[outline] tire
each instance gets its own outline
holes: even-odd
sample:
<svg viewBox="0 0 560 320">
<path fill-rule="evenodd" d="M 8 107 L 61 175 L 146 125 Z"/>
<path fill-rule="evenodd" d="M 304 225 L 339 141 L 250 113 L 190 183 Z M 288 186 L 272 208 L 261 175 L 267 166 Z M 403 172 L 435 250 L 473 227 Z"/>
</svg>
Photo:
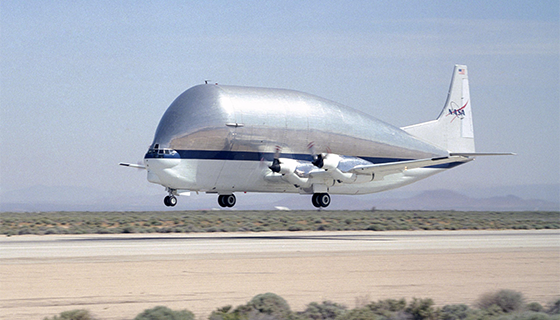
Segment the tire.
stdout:
<svg viewBox="0 0 560 320">
<path fill-rule="evenodd" d="M 328 207 L 331 201 L 330 195 L 326 193 L 322 193 L 324 194 L 319 194 L 317 203 L 318 202 L 319 203 L 321 207 Z"/>
<path fill-rule="evenodd" d="M 169 205 L 170 207 L 174 207 L 177 203 L 177 198 L 174 196 L 170 196 L 169 199 Z"/>
<path fill-rule="evenodd" d="M 167 196 L 165 198 L 164 196 L 164 201 L 163 201 L 166 206 L 169 207 L 170 205 L 169 198 L 171 197 Z"/>
<path fill-rule="evenodd" d="M 227 205 L 225 201 L 225 196 L 223 195 L 219 195 L 218 198 L 218 204 L 222 207 L 226 207 Z"/>
<path fill-rule="evenodd" d="M 164 204 L 169 207 L 172 207 L 176 205 L 177 203 L 177 198 L 173 196 L 166 196 L 164 199 Z"/>
<path fill-rule="evenodd" d="M 235 195 L 231 194 L 233 195 L 228 195 L 224 196 L 224 203 L 225 203 L 227 207 L 233 207 L 236 203 L 236 199 Z"/>
<path fill-rule="evenodd" d="M 312 197 L 312 202 L 313 206 L 317 207 L 315 208 L 320 208 L 321 206 L 320 202 L 319 201 L 319 196 L 322 195 L 318 193 L 314 193 Z"/>
</svg>

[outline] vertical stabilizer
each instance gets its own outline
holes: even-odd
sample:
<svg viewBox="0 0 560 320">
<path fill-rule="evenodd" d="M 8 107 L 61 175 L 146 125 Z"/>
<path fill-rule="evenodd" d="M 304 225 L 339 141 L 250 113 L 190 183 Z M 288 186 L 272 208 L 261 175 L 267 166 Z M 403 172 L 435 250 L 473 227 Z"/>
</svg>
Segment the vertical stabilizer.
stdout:
<svg viewBox="0 0 560 320">
<path fill-rule="evenodd" d="M 473 122 L 467 68 L 465 65 L 455 65 L 451 83 L 445 105 L 442 111 L 436 120 L 401 128 L 406 132 L 432 144 L 436 146 L 454 153 L 475 153 Z"/>
</svg>

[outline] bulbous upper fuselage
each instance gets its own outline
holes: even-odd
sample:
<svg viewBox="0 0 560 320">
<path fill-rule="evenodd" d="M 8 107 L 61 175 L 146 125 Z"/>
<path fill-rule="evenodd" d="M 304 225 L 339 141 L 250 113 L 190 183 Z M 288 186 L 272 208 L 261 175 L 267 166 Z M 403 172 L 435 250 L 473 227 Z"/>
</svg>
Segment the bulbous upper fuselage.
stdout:
<svg viewBox="0 0 560 320">
<path fill-rule="evenodd" d="M 384 162 L 396 159 L 418 159 L 446 155 L 446 151 L 424 142 L 395 127 L 366 114 L 329 100 L 301 92 L 291 90 L 213 85 L 208 84 L 192 87 L 179 96 L 170 106 L 161 119 L 151 148 L 169 149 L 176 150 L 182 158 L 197 157 L 237 160 L 271 160 L 278 145 L 281 149 L 282 157 L 301 159 L 305 160 L 311 157 L 309 153 L 309 144 L 313 143 L 317 152 L 328 152 L 359 157 L 375 162 Z"/>
</svg>

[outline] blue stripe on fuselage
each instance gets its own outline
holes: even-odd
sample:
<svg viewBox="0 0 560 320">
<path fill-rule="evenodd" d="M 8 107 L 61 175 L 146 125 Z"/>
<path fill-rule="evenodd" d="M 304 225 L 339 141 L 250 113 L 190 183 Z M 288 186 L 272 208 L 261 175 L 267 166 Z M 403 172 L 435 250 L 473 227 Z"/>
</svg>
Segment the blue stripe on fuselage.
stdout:
<svg viewBox="0 0 560 320">
<path fill-rule="evenodd" d="M 150 152 L 145 155 L 145 159 L 167 158 L 170 159 L 176 158 L 183 159 L 216 160 L 252 161 L 272 161 L 274 157 L 274 153 L 266 153 L 239 151 L 227 151 L 219 150 L 215 151 L 205 150 L 175 150 L 177 154 L 162 154 Z M 370 157 L 362 156 L 357 157 L 375 164 L 396 162 L 413 160 L 415 159 L 393 158 Z M 312 161 L 313 159 L 310 154 L 287 154 L 282 153 L 280 157 L 306 161 Z M 424 168 L 443 169 L 449 169 L 465 163 L 465 162 L 458 161 L 456 162 L 427 166 Z"/>
<path fill-rule="evenodd" d="M 193 159 L 208 160 L 227 160 L 250 161 L 262 161 L 260 160 L 271 161 L 274 159 L 274 153 L 264 153 L 240 151 L 230 151 L 218 150 L 214 151 L 208 150 L 174 150 L 178 153 L 174 155 L 154 153 L 147 153 L 144 158 L 146 159 L 167 158 Z M 391 158 L 370 157 L 362 156 L 357 157 L 373 163 L 387 163 L 411 160 L 413 159 Z M 281 158 L 289 158 L 297 160 L 312 161 L 313 159 L 312 155 L 308 154 L 294 154 L 282 153 Z"/>
</svg>

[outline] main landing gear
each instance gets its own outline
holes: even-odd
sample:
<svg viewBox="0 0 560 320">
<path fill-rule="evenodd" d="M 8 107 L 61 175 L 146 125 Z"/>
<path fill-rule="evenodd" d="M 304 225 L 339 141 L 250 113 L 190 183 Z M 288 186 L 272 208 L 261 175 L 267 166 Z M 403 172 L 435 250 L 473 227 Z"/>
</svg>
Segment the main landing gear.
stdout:
<svg viewBox="0 0 560 320">
<path fill-rule="evenodd" d="M 236 199 L 235 195 L 231 194 L 229 195 L 219 195 L 218 200 L 219 205 L 222 207 L 233 207 L 236 203 Z"/>
<path fill-rule="evenodd" d="M 312 197 L 312 203 L 315 207 L 319 208 L 322 207 L 326 207 L 330 204 L 331 200 L 330 195 L 326 193 L 314 193 Z"/>
<path fill-rule="evenodd" d="M 169 195 L 164 198 L 164 204 L 169 207 L 172 207 L 176 205 L 177 203 L 177 198 L 173 195 Z"/>
</svg>

